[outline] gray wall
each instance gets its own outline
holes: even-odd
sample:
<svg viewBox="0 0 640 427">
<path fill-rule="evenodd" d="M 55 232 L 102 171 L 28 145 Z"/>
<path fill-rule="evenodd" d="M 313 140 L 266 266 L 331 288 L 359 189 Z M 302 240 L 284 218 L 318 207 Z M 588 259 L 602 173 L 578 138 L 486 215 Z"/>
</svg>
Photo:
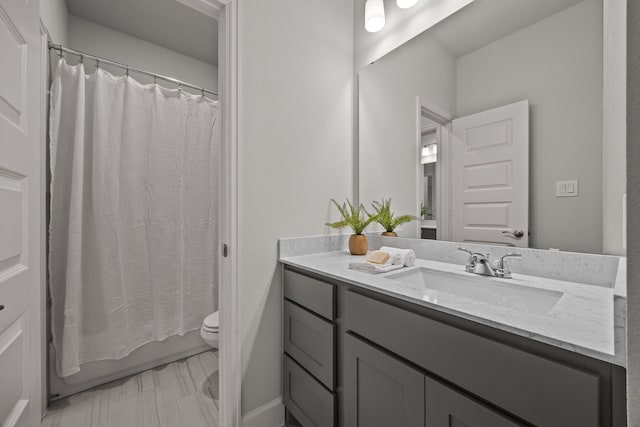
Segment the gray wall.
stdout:
<svg viewBox="0 0 640 427">
<path fill-rule="evenodd" d="M 40 2 L 40 11 L 41 21 L 47 30 L 52 41 L 57 44 L 68 45 L 68 11 L 65 0 L 44 0 Z"/>
<path fill-rule="evenodd" d="M 627 122 L 627 180 L 628 202 L 628 264 L 627 305 L 628 359 L 628 395 L 629 427 L 640 427 L 640 166 L 640 109 L 640 1 L 630 0 L 628 4 L 628 31 L 627 35 L 628 51 Z"/>
<path fill-rule="evenodd" d="M 336 211 L 329 203 L 330 197 L 340 200 L 352 196 L 353 158 L 353 2 L 341 0 L 301 1 L 297 0 L 241 0 L 239 4 L 239 122 L 239 244 L 239 274 L 238 283 L 243 363 L 242 412 L 246 413 L 281 396 L 281 282 L 277 257 L 277 238 L 325 234 L 331 231 L 324 225 Z"/>
<path fill-rule="evenodd" d="M 218 70 L 216 66 L 204 62 L 112 29 L 73 15 L 69 15 L 69 47 L 159 74 L 169 76 L 195 85 L 217 90 L 218 84 Z M 131 76 L 142 83 L 153 82 L 152 78 L 132 72 Z M 101 64 L 102 68 L 107 69 L 119 75 L 124 74 L 122 69 L 112 68 L 105 64 Z M 174 88 L 174 85 L 159 80 L 159 84 Z M 90 69 L 94 64 L 90 61 L 86 61 L 85 65 Z"/>
<path fill-rule="evenodd" d="M 538 248 L 554 248 L 581 252 L 602 253 L 603 201 L 602 91 L 603 73 L 602 48 L 603 43 L 602 0 L 586 0 L 458 59 L 457 76 L 457 116 L 463 116 L 525 99 L 530 100 L 530 218 L 531 246 Z M 555 198 L 555 181 L 579 179 L 579 197 Z"/>
</svg>

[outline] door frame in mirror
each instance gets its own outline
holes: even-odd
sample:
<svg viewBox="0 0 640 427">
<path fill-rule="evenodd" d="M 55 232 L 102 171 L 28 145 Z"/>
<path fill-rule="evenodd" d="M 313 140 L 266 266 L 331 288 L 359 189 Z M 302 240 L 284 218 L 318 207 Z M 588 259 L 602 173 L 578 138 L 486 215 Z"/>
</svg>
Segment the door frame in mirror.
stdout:
<svg viewBox="0 0 640 427">
<path fill-rule="evenodd" d="M 416 180 L 418 184 L 416 188 L 417 211 L 420 211 L 420 202 L 424 196 L 421 192 L 424 170 L 424 166 L 419 162 L 422 143 L 422 133 L 421 118 L 425 116 L 439 125 L 438 152 L 438 162 L 439 166 L 436 171 L 436 206 L 437 230 L 436 235 L 438 240 L 451 240 L 451 212 L 450 203 L 451 161 L 452 121 L 456 116 L 420 96 L 416 96 L 416 145 L 418 152 L 416 167 Z M 420 238 L 421 234 L 421 221 L 417 221 L 416 235 Z"/>
</svg>

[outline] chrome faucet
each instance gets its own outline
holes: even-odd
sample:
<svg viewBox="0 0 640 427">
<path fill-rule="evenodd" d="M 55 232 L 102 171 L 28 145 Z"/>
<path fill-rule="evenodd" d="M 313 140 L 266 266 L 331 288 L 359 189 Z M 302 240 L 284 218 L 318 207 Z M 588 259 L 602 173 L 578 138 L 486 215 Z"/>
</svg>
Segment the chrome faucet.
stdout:
<svg viewBox="0 0 640 427">
<path fill-rule="evenodd" d="M 477 252 L 473 252 L 465 248 L 460 247 L 458 250 L 467 253 L 469 257 L 465 268 L 467 272 L 483 275 L 502 278 L 511 278 L 511 272 L 505 268 L 505 259 L 512 258 L 521 258 L 523 255 L 516 253 L 508 253 L 501 257 L 495 265 L 490 260 L 490 254 L 484 254 Z"/>
</svg>

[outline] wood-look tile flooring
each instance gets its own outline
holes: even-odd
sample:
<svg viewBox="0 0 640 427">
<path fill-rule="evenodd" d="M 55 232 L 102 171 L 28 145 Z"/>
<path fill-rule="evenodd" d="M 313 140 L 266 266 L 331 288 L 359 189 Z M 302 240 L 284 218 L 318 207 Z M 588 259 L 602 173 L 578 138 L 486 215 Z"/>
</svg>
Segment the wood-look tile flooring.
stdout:
<svg viewBox="0 0 640 427">
<path fill-rule="evenodd" d="M 160 367 L 71 396 L 52 403 L 42 423 L 43 427 L 199 427 L 218 427 L 218 361 L 216 352 L 210 351 Z"/>
</svg>

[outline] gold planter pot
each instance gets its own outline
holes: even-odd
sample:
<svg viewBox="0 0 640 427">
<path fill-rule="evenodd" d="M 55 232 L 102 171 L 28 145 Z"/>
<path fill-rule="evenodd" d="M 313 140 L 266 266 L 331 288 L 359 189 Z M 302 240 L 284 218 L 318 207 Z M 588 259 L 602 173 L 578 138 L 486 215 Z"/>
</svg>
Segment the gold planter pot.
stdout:
<svg viewBox="0 0 640 427">
<path fill-rule="evenodd" d="M 365 255 L 368 250 L 368 239 L 366 235 L 354 235 L 356 234 L 350 236 L 349 243 L 349 250 L 352 255 Z"/>
</svg>

